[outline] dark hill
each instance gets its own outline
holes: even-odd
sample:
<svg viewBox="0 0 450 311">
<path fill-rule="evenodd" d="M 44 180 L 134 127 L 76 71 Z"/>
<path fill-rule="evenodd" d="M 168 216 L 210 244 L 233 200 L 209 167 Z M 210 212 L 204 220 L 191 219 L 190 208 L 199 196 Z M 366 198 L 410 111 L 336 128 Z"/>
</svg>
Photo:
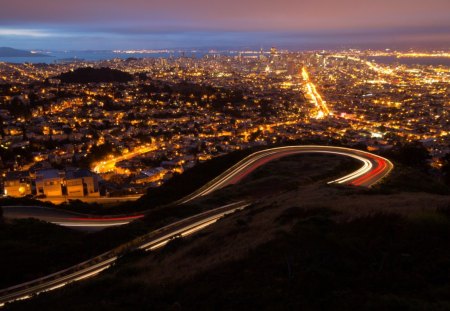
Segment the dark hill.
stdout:
<svg viewBox="0 0 450 311">
<path fill-rule="evenodd" d="M 38 53 L 32 53 L 28 51 L 15 49 L 14 48 L 4 47 L 0 47 L 0 57 L 46 57 L 49 56 L 44 54 Z"/>
<path fill-rule="evenodd" d="M 330 168 L 334 160 L 330 157 L 297 157 L 284 158 L 258 169 L 239 184 L 225 188 L 189 206 L 182 206 L 185 210 L 208 204 L 215 207 L 231 197 L 257 197 L 246 210 L 228 216 L 192 237 L 175 239 L 161 250 L 145 253 L 139 251 L 125 255 L 110 269 L 95 278 L 9 306 L 7 310 L 143 310 L 406 310 L 450 310 L 449 243 L 450 237 L 450 196 L 427 193 L 419 185 L 425 181 L 410 179 L 409 184 L 416 183 L 416 192 L 408 192 L 393 185 L 402 184 L 409 173 L 399 166 L 396 173 L 372 190 L 349 187 L 328 186 L 325 182 L 340 170 L 348 170 L 347 162 L 337 162 Z M 318 176 L 317 168 L 322 168 Z"/>
<path fill-rule="evenodd" d="M 133 80 L 133 76 L 125 72 L 119 70 L 108 68 L 96 68 L 89 67 L 85 68 L 79 68 L 75 70 L 70 72 L 64 73 L 56 77 L 64 83 L 100 83 L 104 82 L 108 83 L 113 82 L 125 83 Z"/>
</svg>

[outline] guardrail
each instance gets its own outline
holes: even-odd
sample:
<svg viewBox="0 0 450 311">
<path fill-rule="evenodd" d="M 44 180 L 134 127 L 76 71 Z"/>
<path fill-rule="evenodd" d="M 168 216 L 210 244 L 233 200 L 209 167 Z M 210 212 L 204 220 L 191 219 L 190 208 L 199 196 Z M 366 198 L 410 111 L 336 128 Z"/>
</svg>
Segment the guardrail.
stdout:
<svg viewBox="0 0 450 311">
<path fill-rule="evenodd" d="M 150 250 L 156 249 L 155 244 L 161 242 L 160 234 L 167 240 L 195 227 L 209 222 L 218 220 L 225 215 L 247 207 L 249 203 L 242 201 L 223 206 L 218 208 L 195 215 L 178 221 L 153 231 L 130 242 L 124 244 L 100 255 L 76 265 L 41 278 L 0 290 L 0 307 L 9 302 L 29 298 L 37 294 L 61 287 L 71 283 L 99 273 L 113 264 L 121 256 L 128 252 L 139 249 Z"/>
</svg>

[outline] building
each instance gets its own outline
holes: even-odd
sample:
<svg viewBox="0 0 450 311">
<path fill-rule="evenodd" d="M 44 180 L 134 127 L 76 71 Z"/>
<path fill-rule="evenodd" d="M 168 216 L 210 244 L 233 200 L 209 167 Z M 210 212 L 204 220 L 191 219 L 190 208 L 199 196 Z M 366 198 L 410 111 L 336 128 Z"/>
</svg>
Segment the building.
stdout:
<svg viewBox="0 0 450 311">
<path fill-rule="evenodd" d="M 93 197 L 99 197 L 100 195 L 98 179 L 97 175 L 85 169 L 79 169 L 74 171 L 67 171 L 65 178 L 66 188 L 68 197 L 86 197 L 84 196 Z"/>
<path fill-rule="evenodd" d="M 30 176 L 28 172 L 15 171 L 13 172 L 8 172 L 5 178 L 4 183 L 4 195 L 12 197 L 20 197 L 32 194 L 31 180 Z"/>
<path fill-rule="evenodd" d="M 46 169 L 44 170 L 40 170 L 36 172 L 36 193 L 39 197 L 39 195 L 44 195 L 47 197 L 55 197 L 63 195 L 63 190 L 64 172 L 54 169 Z"/>
<path fill-rule="evenodd" d="M 99 182 L 99 178 L 96 174 L 84 169 L 75 169 L 64 171 L 48 168 L 42 168 L 32 171 L 22 171 L 8 172 L 4 180 L 4 196 L 21 197 L 28 195 L 33 195 L 49 197 L 59 197 L 66 196 L 74 198 L 89 197 L 100 197 Z"/>
</svg>

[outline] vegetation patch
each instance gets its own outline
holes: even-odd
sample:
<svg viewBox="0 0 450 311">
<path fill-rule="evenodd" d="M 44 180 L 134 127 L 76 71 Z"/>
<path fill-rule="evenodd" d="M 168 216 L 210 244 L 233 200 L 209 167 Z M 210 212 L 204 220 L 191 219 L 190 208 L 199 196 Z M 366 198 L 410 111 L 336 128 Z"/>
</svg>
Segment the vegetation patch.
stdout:
<svg viewBox="0 0 450 311">
<path fill-rule="evenodd" d="M 109 82 L 107 83 L 116 82 L 128 82 L 133 80 L 133 76 L 125 72 L 116 69 L 106 68 L 97 68 L 88 67 L 84 68 L 78 68 L 73 71 L 63 73 L 56 78 L 60 79 L 63 83 L 102 83 Z"/>
</svg>

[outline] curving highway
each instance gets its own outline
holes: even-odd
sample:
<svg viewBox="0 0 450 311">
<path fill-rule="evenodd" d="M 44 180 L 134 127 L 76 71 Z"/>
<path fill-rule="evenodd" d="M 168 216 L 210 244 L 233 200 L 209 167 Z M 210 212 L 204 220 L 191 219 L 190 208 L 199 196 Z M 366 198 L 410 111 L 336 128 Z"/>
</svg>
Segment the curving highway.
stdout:
<svg viewBox="0 0 450 311">
<path fill-rule="evenodd" d="M 176 202 L 176 204 L 183 204 L 222 188 L 239 182 L 256 169 L 271 161 L 291 155 L 311 153 L 332 154 L 354 158 L 362 163 L 362 166 L 357 170 L 347 175 L 335 180 L 328 182 L 331 183 L 358 186 L 369 187 L 380 181 L 384 177 L 392 170 L 393 164 L 387 159 L 371 153 L 359 150 L 341 147 L 325 146 L 287 146 L 268 149 L 253 153 L 242 160 L 218 176 L 208 183 L 191 194 Z M 144 214 L 107 217 L 98 217 L 86 215 L 75 214 L 65 211 L 40 207 L 14 206 L 16 207 L 4 207 L 5 218 L 34 218 L 60 225 L 86 231 L 90 231 L 101 230 L 107 227 L 126 224 L 137 219 L 144 217 Z"/>
<path fill-rule="evenodd" d="M 129 243 L 82 263 L 39 279 L 17 285 L 0 291 L 0 306 L 13 301 L 30 298 L 34 295 L 52 290 L 73 282 L 94 276 L 111 266 L 120 256 L 124 251 L 137 250 L 153 250 L 163 246 L 176 237 L 190 235 L 210 225 L 228 214 L 241 210 L 250 205 L 250 202 L 237 202 L 192 216 L 152 232 Z M 340 147 L 324 146 L 288 146 L 263 150 L 252 154 L 240 161 L 229 169 L 193 193 L 174 203 L 179 205 L 193 200 L 229 185 L 237 183 L 257 168 L 269 162 L 286 156 L 305 153 L 313 153 L 332 154 L 350 157 L 356 159 L 362 163 L 361 167 L 349 174 L 328 182 L 330 184 L 340 184 L 365 187 L 370 187 L 388 175 L 393 168 L 393 164 L 387 159 L 364 151 Z M 137 215 L 120 217 L 102 218 L 101 219 L 71 214 L 58 224 L 73 226 L 74 223 L 86 223 L 90 226 L 99 223 L 103 226 L 127 223 L 144 215 Z"/>
<path fill-rule="evenodd" d="M 232 184 L 238 183 L 240 181 L 256 169 L 269 162 L 287 156 L 298 154 L 316 153 L 325 154 L 332 154 L 349 157 L 359 160 L 363 164 L 359 169 L 338 179 L 328 182 L 329 184 L 333 183 L 356 186 L 370 187 L 378 182 L 387 175 L 394 167 L 392 163 L 387 159 L 377 155 L 364 151 L 342 147 L 326 146 L 303 145 L 301 146 L 290 146 L 273 148 L 264 150 L 251 154 L 211 181 L 193 193 L 180 200 L 179 203 L 186 203 L 198 197 L 210 194 L 214 191 Z"/>
<path fill-rule="evenodd" d="M 37 206 L 2 206 L 4 217 L 8 219 L 22 219 L 33 218 L 37 219 L 58 225 L 86 231 L 98 231 L 113 226 L 123 225 L 143 217 L 143 214 L 136 215 L 110 216 L 96 216 L 77 213 L 60 209 Z"/>
</svg>

